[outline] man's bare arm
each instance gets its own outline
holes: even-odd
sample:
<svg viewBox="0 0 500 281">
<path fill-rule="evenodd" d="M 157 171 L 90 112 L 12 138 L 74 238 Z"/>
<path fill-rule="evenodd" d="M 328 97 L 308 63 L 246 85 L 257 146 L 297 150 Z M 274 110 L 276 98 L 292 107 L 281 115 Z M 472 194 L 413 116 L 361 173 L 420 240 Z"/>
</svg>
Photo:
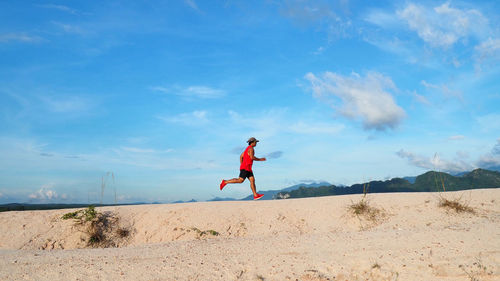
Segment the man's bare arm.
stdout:
<svg viewBox="0 0 500 281">
<path fill-rule="evenodd" d="M 249 155 L 251 159 L 255 160 L 256 161 L 266 161 L 266 158 L 261 158 L 255 157 L 254 152 L 254 151 L 253 147 L 251 147 L 248 152 Z"/>
</svg>

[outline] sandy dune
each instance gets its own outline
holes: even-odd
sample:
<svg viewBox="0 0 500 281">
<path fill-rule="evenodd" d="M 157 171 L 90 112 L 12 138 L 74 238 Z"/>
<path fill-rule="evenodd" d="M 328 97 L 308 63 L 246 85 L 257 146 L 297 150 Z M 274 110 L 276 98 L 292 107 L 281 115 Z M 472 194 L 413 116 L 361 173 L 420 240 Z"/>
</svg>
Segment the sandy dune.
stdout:
<svg viewBox="0 0 500 281">
<path fill-rule="evenodd" d="M 475 213 L 458 213 L 438 207 L 439 193 L 371 194 L 367 196 L 370 205 L 380 210 L 373 220 L 349 213 L 348 206 L 360 201 L 361 195 L 327 197 L 276 201 L 238 202 L 216 202 L 161 205 L 148 205 L 96 208 L 100 212 L 117 219 L 116 227 L 131 231 L 126 237 L 110 237 L 117 248 L 86 248 L 88 239 L 81 226 L 75 225 L 75 221 L 61 219 L 62 215 L 73 210 L 33 211 L 0 213 L 0 280 L 500 280 L 500 189 L 488 189 L 441 194 L 447 198 L 454 199 L 460 197 L 474 209 Z"/>
</svg>

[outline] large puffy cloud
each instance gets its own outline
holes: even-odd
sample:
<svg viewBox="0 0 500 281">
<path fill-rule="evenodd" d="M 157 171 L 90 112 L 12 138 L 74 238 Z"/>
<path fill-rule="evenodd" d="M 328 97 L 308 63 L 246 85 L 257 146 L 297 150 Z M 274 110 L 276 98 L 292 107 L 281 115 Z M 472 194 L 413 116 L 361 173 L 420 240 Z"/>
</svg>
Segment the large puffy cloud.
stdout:
<svg viewBox="0 0 500 281">
<path fill-rule="evenodd" d="M 39 190 L 33 193 L 29 194 L 29 198 L 33 200 L 44 201 L 48 201 L 57 199 L 60 197 L 57 192 L 52 189 L 53 185 L 54 184 L 47 184 L 42 186 Z M 64 195 L 60 198 L 66 198 L 66 195 Z"/>
<path fill-rule="evenodd" d="M 472 36 L 482 38 L 488 29 L 488 21 L 479 11 L 474 9 L 462 10 L 457 8 L 451 7 L 449 1 L 439 6 L 432 8 L 422 6 L 410 3 L 403 9 L 397 11 L 397 15 L 402 19 L 406 21 L 410 29 L 414 30 L 422 40 L 434 47 L 440 47 L 447 48 L 453 45 L 460 40 Z"/>
<path fill-rule="evenodd" d="M 395 91 L 396 87 L 390 78 L 376 72 L 370 72 L 364 78 L 355 72 L 349 76 L 344 76 L 330 72 L 326 72 L 321 76 L 317 76 L 309 72 L 305 77 L 311 84 L 314 97 L 327 102 L 337 111 L 342 115 L 351 119 L 361 119 L 365 129 L 373 129 L 381 131 L 389 128 L 394 129 L 402 120 L 406 115 L 405 111 L 396 104 L 393 97 L 389 91 L 391 90 Z M 339 107 L 338 103 L 338 99 L 342 103 Z"/>
</svg>

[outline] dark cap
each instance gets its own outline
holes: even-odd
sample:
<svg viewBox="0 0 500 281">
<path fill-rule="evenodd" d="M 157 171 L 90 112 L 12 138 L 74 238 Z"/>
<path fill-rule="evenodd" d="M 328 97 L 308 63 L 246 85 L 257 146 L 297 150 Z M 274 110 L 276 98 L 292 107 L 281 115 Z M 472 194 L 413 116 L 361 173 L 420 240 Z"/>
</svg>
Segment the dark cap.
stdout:
<svg viewBox="0 0 500 281">
<path fill-rule="evenodd" d="M 248 139 L 247 143 L 249 143 L 249 144 L 253 142 L 259 142 L 259 140 L 255 139 L 257 138 L 252 137 Z"/>
</svg>

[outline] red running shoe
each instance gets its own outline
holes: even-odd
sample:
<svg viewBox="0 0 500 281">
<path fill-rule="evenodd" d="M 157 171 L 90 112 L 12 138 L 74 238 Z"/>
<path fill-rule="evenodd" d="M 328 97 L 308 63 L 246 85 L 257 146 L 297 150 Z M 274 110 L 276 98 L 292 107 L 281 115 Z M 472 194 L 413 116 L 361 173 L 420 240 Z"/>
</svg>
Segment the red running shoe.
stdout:
<svg viewBox="0 0 500 281">
<path fill-rule="evenodd" d="M 220 190 L 221 190 L 225 187 L 227 183 L 226 183 L 223 179 L 220 184 Z"/>
<path fill-rule="evenodd" d="M 254 196 L 254 200 L 256 200 L 260 199 L 265 195 L 263 194 L 257 194 L 257 196 Z"/>
</svg>

